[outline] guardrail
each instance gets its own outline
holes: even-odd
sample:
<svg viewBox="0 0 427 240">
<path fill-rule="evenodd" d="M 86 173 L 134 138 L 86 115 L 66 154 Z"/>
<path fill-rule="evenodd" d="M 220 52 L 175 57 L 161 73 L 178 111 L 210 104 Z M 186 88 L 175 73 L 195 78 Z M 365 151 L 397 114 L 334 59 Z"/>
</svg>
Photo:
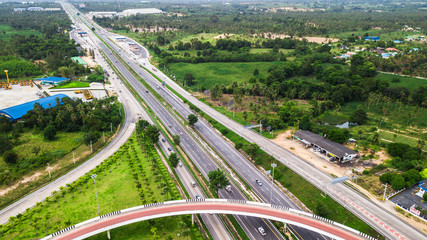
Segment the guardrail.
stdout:
<svg viewBox="0 0 427 240">
<path fill-rule="evenodd" d="M 332 230 L 326 230 L 328 226 L 333 228 L 344 234 L 345 233 L 349 236 L 359 236 L 366 239 L 375 240 L 375 238 L 371 237 L 366 234 L 336 222 L 313 214 L 279 205 L 274 205 L 270 204 L 243 200 L 225 199 L 208 199 L 201 198 L 197 199 L 191 199 L 152 203 L 113 212 L 96 217 L 53 233 L 42 239 L 49 239 L 57 237 L 72 230 L 76 231 L 78 228 L 83 227 L 101 222 L 108 218 L 113 219 L 130 212 L 134 213 L 146 209 L 163 208 L 165 207 L 182 206 L 184 210 L 177 210 L 170 212 L 157 214 L 153 214 L 153 218 L 186 214 L 210 212 L 229 214 L 237 214 L 258 217 L 268 218 L 289 223 L 298 225 L 316 231 L 315 227 L 309 223 L 304 223 L 305 219 L 309 218 L 326 224 L 323 229 L 318 229 L 319 232 L 328 236 L 333 237 L 335 236 Z M 297 220 L 289 220 L 285 215 L 281 216 L 274 216 L 274 212 L 259 213 L 259 208 L 264 208 L 267 210 L 275 210 L 288 215 L 291 214 L 296 217 L 300 218 Z M 189 209 L 191 205 L 202 206 L 199 204 L 206 204 L 206 209 L 198 209 L 194 208 L 191 210 L 185 208 L 186 204 Z M 213 207 L 209 208 L 209 204 L 218 207 L 218 204 L 228 205 L 228 209 L 223 207 L 216 209 Z M 122 220 L 121 225 L 125 225 L 135 221 L 135 219 L 128 220 Z M 140 217 L 136 219 L 140 221 L 146 219 L 150 219 L 150 216 Z M 243 207 L 249 207 L 251 206 L 256 208 L 249 208 L 245 210 Z M 116 227 L 121 224 L 112 224 Z M 236 210 L 233 209 L 235 204 L 236 206 Z M 111 229 L 107 227 L 105 230 Z"/>
</svg>

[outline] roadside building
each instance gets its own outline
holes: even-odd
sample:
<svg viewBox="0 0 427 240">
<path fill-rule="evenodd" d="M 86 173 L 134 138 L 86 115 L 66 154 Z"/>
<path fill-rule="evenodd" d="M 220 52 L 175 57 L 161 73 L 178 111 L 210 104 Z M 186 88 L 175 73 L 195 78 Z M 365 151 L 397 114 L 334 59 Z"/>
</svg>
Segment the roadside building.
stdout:
<svg viewBox="0 0 427 240">
<path fill-rule="evenodd" d="M 28 7 L 27 10 L 30 11 L 44 11 L 44 8 L 42 7 Z"/>
<path fill-rule="evenodd" d="M 16 12 L 23 13 L 21 12 L 26 11 L 26 8 L 14 8 L 14 12 Z"/>
<path fill-rule="evenodd" d="M 422 194 L 427 193 L 427 180 L 422 180 L 424 181 L 419 182 L 418 186 L 420 189 L 420 191 Z"/>
<path fill-rule="evenodd" d="M 352 160 L 358 156 L 357 152 L 344 146 L 344 145 L 334 142 L 319 135 L 306 130 L 302 130 L 295 133 L 293 137 L 298 140 L 302 142 L 306 147 L 313 147 L 314 150 L 319 152 L 331 158 L 331 161 L 337 161 L 343 163 L 347 162 Z"/>
<path fill-rule="evenodd" d="M 78 34 L 81 36 L 79 37 L 83 37 L 87 36 L 87 32 L 83 31 L 79 31 Z"/>
<path fill-rule="evenodd" d="M 0 110 L 0 115 L 4 115 L 5 116 L 12 121 L 16 121 L 22 118 L 28 111 L 33 110 L 34 106 L 36 103 L 40 104 L 43 108 L 47 109 L 50 108 L 55 107 L 57 103 L 57 99 L 60 99 L 59 103 L 62 104 L 62 100 L 64 97 L 69 98 L 67 95 L 63 94 L 57 94 L 55 95 L 36 100 L 25 103 Z"/>
<path fill-rule="evenodd" d="M 41 85 L 42 84 L 60 85 L 59 84 L 69 80 L 69 78 L 55 77 L 48 77 L 44 78 L 37 78 L 33 80 L 40 81 L 41 81 Z"/>
<path fill-rule="evenodd" d="M 122 42 L 126 40 L 126 37 L 120 36 L 116 36 L 115 38 L 116 42 Z"/>
</svg>

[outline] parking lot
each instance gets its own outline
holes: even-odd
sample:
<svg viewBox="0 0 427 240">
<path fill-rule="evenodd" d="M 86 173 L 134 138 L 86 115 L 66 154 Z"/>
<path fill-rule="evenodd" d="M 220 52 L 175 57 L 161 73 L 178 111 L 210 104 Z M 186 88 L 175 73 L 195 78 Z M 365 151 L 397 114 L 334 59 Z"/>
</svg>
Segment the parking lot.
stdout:
<svg viewBox="0 0 427 240">
<path fill-rule="evenodd" d="M 420 206 L 422 209 L 427 210 L 427 203 L 423 202 L 421 202 L 422 198 L 414 194 L 419 191 L 419 189 L 417 185 L 414 186 L 398 194 L 390 199 L 390 201 L 395 202 L 393 203 L 399 204 L 409 210 L 411 206 L 416 205 L 416 206 Z"/>
</svg>

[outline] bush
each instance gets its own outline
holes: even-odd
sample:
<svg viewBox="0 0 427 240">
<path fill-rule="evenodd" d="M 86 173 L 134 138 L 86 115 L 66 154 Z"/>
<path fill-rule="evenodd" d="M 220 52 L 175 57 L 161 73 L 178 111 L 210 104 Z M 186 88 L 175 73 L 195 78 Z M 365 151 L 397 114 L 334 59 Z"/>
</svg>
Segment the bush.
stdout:
<svg viewBox="0 0 427 240">
<path fill-rule="evenodd" d="M 88 132 L 84 134 L 83 139 L 83 140 L 86 145 L 90 145 L 90 144 L 92 140 L 92 143 L 98 142 L 96 141 L 98 140 L 100 136 L 95 132 Z"/>
<path fill-rule="evenodd" d="M 10 164 L 14 164 L 16 163 L 18 159 L 18 155 L 15 152 L 11 151 L 6 151 L 5 153 L 4 151 L 3 157 L 5 162 Z"/>
<path fill-rule="evenodd" d="M 424 202 L 427 202 L 427 193 L 425 193 L 424 192 L 423 197 Z"/>
<path fill-rule="evenodd" d="M 240 149 L 244 146 L 243 145 L 242 143 L 238 143 L 236 144 L 235 145 L 235 149 Z"/>
<path fill-rule="evenodd" d="M 7 151 L 12 148 L 12 145 L 9 139 L 6 135 L 0 135 L 0 154 L 2 154 L 6 152 Z"/>
<path fill-rule="evenodd" d="M 50 125 L 49 125 L 44 129 L 43 133 L 45 141 L 46 140 L 54 140 L 56 135 L 57 131 L 55 127 L 56 126 Z"/>
<path fill-rule="evenodd" d="M 405 180 L 401 175 L 395 174 L 392 179 L 391 182 L 392 188 L 395 190 L 399 190 L 405 187 L 406 185 Z"/>
</svg>

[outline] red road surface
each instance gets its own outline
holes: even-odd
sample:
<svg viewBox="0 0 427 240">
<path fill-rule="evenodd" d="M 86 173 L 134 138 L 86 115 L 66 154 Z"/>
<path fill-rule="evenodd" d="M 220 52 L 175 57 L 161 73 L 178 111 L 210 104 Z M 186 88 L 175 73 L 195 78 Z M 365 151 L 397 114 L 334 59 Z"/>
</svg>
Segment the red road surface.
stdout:
<svg viewBox="0 0 427 240">
<path fill-rule="evenodd" d="M 177 205 L 162 205 L 154 208 L 142 209 L 136 212 L 126 213 L 121 215 L 96 222 L 90 225 L 76 229 L 58 236 L 58 239 L 73 239 L 91 232 L 116 224 L 138 218 L 167 213 L 186 211 L 207 210 L 214 210 L 235 211 L 267 215 L 269 216 L 287 219 L 292 221 L 301 223 L 314 228 L 328 232 L 338 237 L 349 240 L 361 239 L 344 231 L 333 227 L 325 223 L 319 222 L 310 218 L 282 212 L 278 210 L 254 206 L 241 206 L 233 204 L 213 203 L 206 204 L 201 202 L 202 203 L 197 203 Z"/>
</svg>

